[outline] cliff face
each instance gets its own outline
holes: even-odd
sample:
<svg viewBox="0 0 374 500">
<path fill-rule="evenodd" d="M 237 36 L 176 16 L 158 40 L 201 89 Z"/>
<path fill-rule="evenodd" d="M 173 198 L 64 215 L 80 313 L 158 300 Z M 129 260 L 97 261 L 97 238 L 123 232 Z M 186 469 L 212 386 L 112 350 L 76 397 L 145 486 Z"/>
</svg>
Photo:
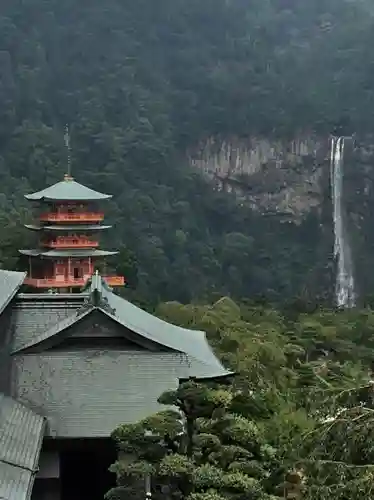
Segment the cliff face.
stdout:
<svg viewBox="0 0 374 500">
<path fill-rule="evenodd" d="M 323 187 L 324 172 L 328 173 L 329 151 L 328 140 L 310 136 L 301 136 L 289 141 L 272 141 L 263 138 L 253 137 L 246 140 L 233 139 L 224 141 L 210 139 L 203 144 L 194 152 L 189 154 L 189 162 L 192 167 L 199 170 L 212 181 L 215 188 L 235 193 L 240 203 L 245 203 L 262 213 L 276 213 L 285 219 L 300 222 L 304 216 L 314 209 L 319 209 L 323 200 Z"/>
<path fill-rule="evenodd" d="M 324 279 L 331 274 L 330 288 L 334 282 L 333 231 L 330 179 L 330 145 L 328 137 L 300 136 L 291 141 L 272 141 L 268 139 L 254 137 L 247 140 L 234 139 L 223 141 L 210 139 L 189 156 L 189 164 L 203 173 L 212 183 L 215 189 L 226 191 L 235 195 L 240 205 L 249 206 L 259 213 L 271 215 L 279 222 L 290 222 L 300 227 L 292 236 L 291 246 L 297 246 L 301 233 L 305 241 L 304 258 L 307 251 L 316 252 L 310 260 L 311 274 L 315 276 L 315 281 L 321 283 L 327 289 Z M 343 215 L 347 238 L 352 248 L 354 272 L 357 290 L 360 297 L 367 296 L 374 288 L 374 275 L 367 270 L 374 268 L 374 168 L 374 137 L 367 136 L 345 141 L 343 189 Z M 319 233 L 317 237 L 309 238 L 310 230 L 308 224 L 309 216 L 315 218 Z"/>
</svg>

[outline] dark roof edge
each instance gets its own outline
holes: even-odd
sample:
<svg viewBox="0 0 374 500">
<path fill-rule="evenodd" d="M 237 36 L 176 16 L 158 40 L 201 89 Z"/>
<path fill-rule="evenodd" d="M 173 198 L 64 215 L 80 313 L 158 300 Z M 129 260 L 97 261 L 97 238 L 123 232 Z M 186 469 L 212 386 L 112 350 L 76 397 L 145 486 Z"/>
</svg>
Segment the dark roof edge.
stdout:
<svg viewBox="0 0 374 500">
<path fill-rule="evenodd" d="M 96 224 L 98 225 L 90 224 L 92 225 L 86 224 L 64 225 L 47 225 L 43 226 L 32 224 L 25 224 L 24 227 L 31 230 L 36 231 L 52 231 L 50 232 L 57 231 L 73 231 L 77 230 L 86 231 L 99 231 L 108 229 L 112 228 L 112 225 L 104 225 Z"/>
<path fill-rule="evenodd" d="M 31 257 L 51 258 L 62 257 L 60 258 L 73 257 L 79 258 L 82 257 L 107 257 L 117 255 L 120 251 L 110 251 L 93 248 L 81 249 L 77 249 L 71 248 L 66 250 L 48 249 L 22 249 L 18 250 L 19 254 Z"/>
<path fill-rule="evenodd" d="M 43 440 L 47 425 L 47 419 L 45 416 L 39 415 L 43 420 L 42 425 L 42 431 L 39 438 L 38 443 L 38 454 L 35 461 L 34 465 L 34 469 L 36 472 L 40 469 L 39 468 L 38 466 L 40 453 L 42 448 Z"/>
<path fill-rule="evenodd" d="M 72 199 L 64 198 L 55 198 L 51 197 L 43 196 L 39 198 L 34 198 L 28 197 L 32 195 L 27 195 L 23 196 L 29 201 L 38 202 L 70 202 L 72 201 L 77 202 L 81 202 L 96 201 L 105 200 L 113 198 L 113 195 L 104 195 L 103 197 L 99 198 L 91 197 L 93 198 L 81 198 L 83 199 L 76 198 Z"/>
<path fill-rule="evenodd" d="M 181 382 L 185 382 L 189 380 L 193 379 L 197 381 L 206 382 L 222 381 L 222 379 L 230 378 L 235 376 L 239 373 L 235 371 L 227 371 L 221 374 L 205 376 L 187 377 L 179 377 L 179 381 Z"/>
</svg>

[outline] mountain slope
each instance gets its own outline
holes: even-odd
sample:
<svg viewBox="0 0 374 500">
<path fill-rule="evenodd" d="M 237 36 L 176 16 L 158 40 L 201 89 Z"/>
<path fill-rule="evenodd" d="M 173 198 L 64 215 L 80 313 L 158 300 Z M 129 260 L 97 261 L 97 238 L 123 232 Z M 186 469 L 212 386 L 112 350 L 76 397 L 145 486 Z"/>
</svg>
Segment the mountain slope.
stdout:
<svg viewBox="0 0 374 500">
<path fill-rule="evenodd" d="M 232 143 L 232 138 L 258 137 L 269 144 L 312 135 L 324 138 L 336 127 L 359 132 L 369 131 L 373 120 L 370 110 L 373 101 L 371 56 L 372 20 L 360 3 L 331 0 L 308 2 L 264 0 L 161 0 L 157 2 L 124 0 L 90 1 L 31 0 L 22 3 L 4 0 L 0 8 L 0 58 L 2 69 L 0 79 L 0 177 L 3 189 L 0 206 L 4 230 L 0 230 L 3 266 L 15 266 L 15 250 L 27 236 L 17 226 L 29 216 L 22 195 L 27 191 L 36 190 L 62 178 L 66 163 L 62 132 L 66 123 L 71 125 L 74 176 L 81 182 L 114 195 L 109 212 L 116 225 L 110 244 L 125 247 L 116 265 L 125 267 L 141 300 L 154 302 L 172 299 L 189 301 L 210 295 L 227 293 L 240 297 L 263 293 L 277 300 L 302 293 L 330 295 L 331 283 L 331 231 L 328 202 L 328 179 L 322 174 L 318 179 L 318 200 L 296 224 L 292 218 L 286 224 L 278 208 L 257 210 L 251 203 L 238 204 L 236 197 L 215 190 L 190 160 L 209 141 Z M 302 161 L 297 172 L 290 168 L 283 182 L 294 184 L 297 175 L 303 181 L 309 166 Z M 260 174 L 252 187 L 265 193 L 279 187 Z"/>
</svg>

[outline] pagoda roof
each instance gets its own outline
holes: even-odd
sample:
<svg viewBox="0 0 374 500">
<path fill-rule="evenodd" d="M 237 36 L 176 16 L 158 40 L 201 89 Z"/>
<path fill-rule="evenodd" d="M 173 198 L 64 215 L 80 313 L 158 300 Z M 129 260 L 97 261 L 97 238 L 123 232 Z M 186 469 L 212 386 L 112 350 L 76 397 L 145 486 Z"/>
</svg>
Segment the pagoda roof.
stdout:
<svg viewBox="0 0 374 500">
<path fill-rule="evenodd" d="M 74 231 L 78 230 L 85 231 L 93 231 L 110 229 L 113 226 L 109 225 L 85 225 L 81 224 L 71 225 L 48 225 L 44 226 L 38 225 L 28 224 L 24 226 L 28 229 L 36 231 L 44 230 L 49 231 Z"/>
<path fill-rule="evenodd" d="M 205 332 L 183 328 L 166 322 L 132 304 L 122 297 L 115 294 L 97 272 L 91 279 L 86 290 L 86 299 L 80 308 L 43 331 L 30 336 L 30 330 L 26 331 L 24 338 L 17 338 L 17 333 L 13 345 L 13 354 L 18 353 L 45 343 L 59 343 L 59 334 L 78 322 L 94 311 L 99 311 L 130 331 L 140 336 L 143 340 L 168 349 L 187 355 L 189 362 L 189 375 L 199 378 L 213 378 L 231 375 L 222 365 L 214 354 L 207 341 Z M 186 378 L 187 373 L 183 373 L 180 378 Z"/>
<path fill-rule="evenodd" d="M 88 249 L 77 249 L 55 250 L 30 249 L 19 250 L 19 253 L 31 257 L 56 258 L 66 257 L 101 257 L 110 256 L 118 254 L 118 251 L 110 251 L 94 249 L 86 248 Z"/>
<path fill-rule="evenodd" d="M 64 180 L 57 183 L 40 191 L 26 195 L 25 198 L 32 201 L 90 201 L 103 200 L 112 198 L 112 195 L 109 195 L 95 191 L 77 182 L 70 177 L 66 176 Z"/>
</svg>

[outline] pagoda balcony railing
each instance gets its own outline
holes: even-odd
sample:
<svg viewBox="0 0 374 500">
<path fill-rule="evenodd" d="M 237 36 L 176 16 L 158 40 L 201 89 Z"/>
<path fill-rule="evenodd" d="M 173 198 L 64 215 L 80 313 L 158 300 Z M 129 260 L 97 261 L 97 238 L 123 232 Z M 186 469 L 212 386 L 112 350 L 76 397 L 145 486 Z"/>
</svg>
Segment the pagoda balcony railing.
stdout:
<svg viewBox="0 0 374 500">
<path fill-rule="evenodd" d="M 35 278 L 27 277 L 24 282 L 27 285 L 32 286 L 38 288 L 64 288 L 83 287 L 91 276 L 87 276 L 80 278 L 66 277 L 65 279 L 55 278 Z M 105 276 L 103 277 L 109 286 L 122 286 L 126 283 L 124 277 L 120 276 Z"/>
<path fill-rule="evenodd" d="M 27 285 L 39 288 L 52 288 L 79 287 L 83 287 L 87 281 L 88 278 L 67 278 L 63 280 L 58 279 L 54 278 L 33 278 L 27 277 L 24 282 Z"/>
<path fill-rule="evenodd" d="M 101 222 L 104 218 L 104 212 L 79 212 L 75 213 L 55 212 L 49 213 L 44 213 L 39 216 L 39 219 L 44 222 Z"/>
<path fill-rule="evenodd" d="M 113 287 L 116 286 L 124 286 L 125 284 L 125 280 L 123 276 L 104 276 L 104 278 L 108 285 Z"/>
<path fill-rule="evenodd" d="M 99 242 L 87 239 L 75 237 L 63 237 L 65 238 L 60 238 L 56 240 L 46 241 L 42 242 L 42 245 L 49 248 L 94 248 L 99 246 Z"/>
</svg>

